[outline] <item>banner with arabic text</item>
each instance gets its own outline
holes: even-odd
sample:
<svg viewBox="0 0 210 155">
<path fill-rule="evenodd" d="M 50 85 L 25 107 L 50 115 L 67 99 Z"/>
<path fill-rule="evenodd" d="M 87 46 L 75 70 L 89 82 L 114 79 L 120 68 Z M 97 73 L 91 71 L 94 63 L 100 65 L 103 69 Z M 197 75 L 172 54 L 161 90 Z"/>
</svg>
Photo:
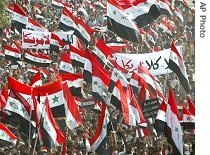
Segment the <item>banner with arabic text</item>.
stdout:
<svg viewBox="0 0 210 155">
<path fill-rule="evenodd" d="M 24 29 L 22 31 L 22 48 L 27 49 L 27 48 L 34 49 L 49 49 L 50 46 L 51 32 L 40 31 L 36 31 Z"/>
<path fill-rule="evenodd" d="M 171 49 L 165 49 L 158 52 L 147 53 L 141 54 L 131 54 L 117 53 L 113 54 L 114 58 L 119 65 L 128 70 L 129 70 L 130 75 L 132 72 L 136 72 L 138 71 L 138 67 L 141 63 L 141 65 L 149 70 L 153 76 L 170 73 L 173 72 L 169 69 L 168 68 L 168 64 L 169 60 L 170 52 Z M 178 51 L 182 54 L 182 50 L 181 52 L 182 47 L 181 46 L 177 46 Z"/>
</svg>

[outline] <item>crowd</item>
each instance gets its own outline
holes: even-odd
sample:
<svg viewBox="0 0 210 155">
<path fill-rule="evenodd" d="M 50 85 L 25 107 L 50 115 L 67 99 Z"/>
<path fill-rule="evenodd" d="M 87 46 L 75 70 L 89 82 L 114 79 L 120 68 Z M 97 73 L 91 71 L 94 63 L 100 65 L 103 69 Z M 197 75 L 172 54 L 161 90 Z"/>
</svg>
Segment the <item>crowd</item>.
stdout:
<svg viewBox="0 0 210 155">
<path fill-rule="evenodd" d="M 82 115 L 83 123 L 81 127 L 78 127 L 72 130 L 66 128 L 63 118 L 57 119 L 56 120 L 66 137 L 66 153 L 69 155 L 98 155 L 129 155 L 157 155 L 170 154 L 170 144 L 169 146 L 166 139 L 162 134 L 158 135 L 152 131 L 153 127 L 151 123 L 150 135 L 141 137 L 136 134 L 136 127 L 128 126 L 123 125 L 120 121 L 120 114 L 118 110 L 114 109 L 110 106 L 108 108 L 112 122 L 112 132 L 107 136 L 106 146 L 99 154 L 94 151 L 88 151 L 84 141 L 84 139 L 92 137 L 97 130 L 98 120 L 100 113 L 92 108 L 86 108 L 80 107 L 80 111 Z M 174 28 L 172 32 L 173 39 L 159 28 L 158 25 L 163 17 L 163 14 L 147 26 L 141 28 L 146 32 L 151 28 L 159 35 L 154 38 L 155 43 L 149 40 L 145 34 L 142 44 L 137 44 L 126 41 L 122 39 L 120 40 L 127 45 L 121 49 L 120 53 L 131 53 L 140 54 L 160 51 L 171 47 L 172 40 L 176 40 L 176 45 L 182 45 L 182 52 L 191 89 L 189 94 L 186 94 L 177 77 L 174 73 L 166 74 L 157 76 L 166 95 L 170 87 L 172 87 L 179 107 L 183 105 L 188 106 L 187 97 L 190 97 L 195 104 L 195 29 L 195 16 L 192 8 L 183 4 L 181 0 L 168 0 L 172 5 L 172 12 L 177 7 L 182 12 L 183 18 L 183 22 L 176 16 L 170 17 L 170 20 Z M 5 119 L 1 117 L 0 121 L 10 129 L 17 137 L 17 142 L 15 146 L 11 146 L 0 147 L 0 154 L 14 155 L 37 154 L 61 154 L 64 147 L 60 146 L 53 149 L 48 150 L 37 144 L 35 151 L 34 148 L 34 139 L 29 141 L 29 132 L 24 132 L 26 128 L 28 129 L 24 119 L 18 116 L 7 116 Z M 51 0 L 10 0 L 8 6 L 12 6 L 15 2 L 24 9 L 28 15 L 37 21 L 51 32 L 60 31 L 58 28 L 59 20 L 62 12 L 62 8 L 53 6 Z M 63 0 L 62 2 L 66 3 L 76 15 L 84 19 L 89 26 L 94 27 L 106 27 L 106 7 L 97 5 L 96 0 L 87 1 L 83 0 Z M 7 77 L 11 76 L 20 81 L 28 85 L 35 74 L 29 70 L 34 66 L 30 64 L 18 65 L 10 60 L 6 60 L 1 54 L 0 59 L 0 73 L 1 89 L 3 86 L 8 87 Z M 1 30 L 0 41 L 0 49 L 3 53 L 5 44 L 11 44 L 14 39 L 19 39 L 21 42 L 21 36 L 22 35 L 10 30 L 10 24 L 8 27 Z M 193 155 L 195 152 L 195 139 L 193 130 L 183 131 L 184 149 L 184 155 Z M 106 32 L 96 31 L 89 44 L 89 49 L 91 49 L 94 44 L 94 39 L 104 38 L 105 42 L 119 42 L 119 38 L 111 32 Z M 54 64 L 59 64 L 60 57 L 59 53 L 52 51 L 46 51 L 52 59 Z M 47 83 L 53 80 L 55 73 L 50 70 L 47 78 L 42 77 L 44 82 Z M 87 84 L 82 92 L 87 96 L 91 96 L 91 89 Z M 79 5 L 83 5 L 88 14 L 84 14 L 78 10 Z M 79 68 L 75 68 L 75 73 L 81 73 L 83 69 Z M 96 9 L 93 9 L 89 3 L 86 2 L 90 2 L 95 5 Z M 39 12 L 34 8 L 35 4 L 40 8 Z M 5 12 L 9 16 L 10 12 Z M 180 115 L 182 109 L 179 109 Z"/>
</svg>

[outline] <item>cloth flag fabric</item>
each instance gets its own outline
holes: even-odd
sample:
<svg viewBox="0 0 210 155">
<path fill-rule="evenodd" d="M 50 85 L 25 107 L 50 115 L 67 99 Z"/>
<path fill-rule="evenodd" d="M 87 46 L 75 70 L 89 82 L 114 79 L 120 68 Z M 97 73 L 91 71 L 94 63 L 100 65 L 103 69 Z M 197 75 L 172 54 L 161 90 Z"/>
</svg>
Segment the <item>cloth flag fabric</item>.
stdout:
<svg viewBox="0 0 210 155">
<path fill-rule="evenodd" d="M 6 60 L 19 61 L 21 61 L 22 57 L 21 54 L 22 54 L 20 49 L 12 47 L 13 46 L 5 45 L 5 52 L 4 50 L 5 58 Z"/>
<path fill-rule="evenodd" d="M 58 79 L 52 82 L 38 87 L 34 87 L 33 90 L 33 94 L 37 99 L 39 98 L 42 106 L 44 105 L 46 96 L 47 96 L 49 101 L 50 107 L 54 117 L 56 118 L 59 117 L 65 117 L 65 111 L 64 104 L 65 102 L 63 88 L 62 84 L 62 80 L 60 79 Z"/>
<path fill-rule="evenodd" d="M 81 97 L 82 95 L 83 80 L 83 76 L 82 74 L 78 74 L 64 73 L 60 73 L 59 76 L 61 77 L 63 85 L 66 81 L 67 83 L 67 84 L 70 90 L 72 95 L 75 96 Z"/>
<path fill-rule="evenodd" d="M 13 20 L 12 24 L 12 28 L 16 29 L 14 28 L 16 28 L 20 34 L 22 33 L 22 29 L 25 29 L 27 24 L 28 18 L 26 12 L 16 3 L 14 3 L 13 6 L 13 13 L 12 22 Z"/>
<path fill-rule="evenodd" d="M 49 56 L 44 54 L 40 52 L 33 52 L 29 50 L 26 50 L 25 54 L 23 56 L 25 62 L 29 63 L 38 67 L 49 67 L 52 61 L 50 57 Z"/>
<path fill-rule="evenodd" d="M 43 146 L 49 148 L 49 149 L 56 148 L 56 146 L 61 146 L 62 142 L 66 139 L 65 138 L 63 134 L 59 128 L 54 118 L 51 110 L 49 101 L 47 97 L 46 97 L 44 109 L 43 113 L 41 117 L 41 121 L 40 126 L 43 144 Z"/>
<path fill-rule="evenodd" d="M 111 72 L 109 72 L 103 68 L 101 67 L 99 67 L 94 64 L 92 67 L 93 67 L 92 72 L 92 95 L 95 99 L 101 101 L 99 100 L 103 100 L 102 96 L 104 95 L 102 94 L 108 91 L 108 89 L 110 82 L 110 78 L 109 73 Z"/>
<path fill-rule="evenodd" d="M 104 148 L 105 146 L 106 138 L 108 135 L 107 130 L 108 132 L 108 123 L 110 122 L 109 115 L 107 107 L 105 103 L 103 103 L 102 106 L 102 108 L 100 116 L 98 122 L 98 127 L 96 132 L 93 136 L 93 137 L 89 138 L 91 139 L 89 140 L 91 149 L 99 153 L 102 153 L 103 149 L 106 149 Z"/>
<path fill-rule="evenodd" d="M 118 79 L 113 90 L 110 103 L 115 106 L 115 107 L 121 111 L 123 116 L 124 122 L 127 125 L 136 126 L 136 121 L 135 116 L 131 108 L 130 102 L 126 96 L 126 92 L 123 87 L 119 79 Z"/>
<path fill-rule="evenodd" d="M 85 59 L 85 52 L 71 45 L 70 44 L 70 48 L 68 52 L 69 54 L 70 52 L 71 61 L 72 59 L 72 65 L 76 67 L 84 67 Z"/>
<path fill-rule="evenodd" d="M 78 105 L 77 105 L 73 96 L 72 96 L 70 91 L 66 82 L 63 85 L 64 95 L 65 101 L 66 99 L 65 108 L 66 120 L 66 124 L 70 130 L 72 130 L 77 127 L 81 125 L 82 125 L 82 119 L 81 115 L 79 111 Z"/>
<path fill-rule="evenodd" d="M 60 16 L 59 28 L 64 31 L 75 30 L 77 25 L 76 24 L 76 17 L 65 7 L 64 6 L 62 13 L 61 18 Z"/>
<path fill-rule="evenodd" d="M 98 40 L 97 41 L 95 45 L 93 51 L 92 49 L 93 54 L 97 56 L 98 60 L 101 64 L 103 67 L 107 62 L 108 60 L 107 59 L 108 57 L 112 57 L 112 53 L 110 49 L 103 40 L 102 38 Z"/>
<path fill-rule="evenodd" d="M 190 91 L 190 86 L 187 73 L 186 70 L 186 69 L 183 58 L 180 53 L 177 49 L 174 43 L 175 42 L 172 42 L 171 47 L 171 51 L 169 59 L 168 67 L 176 74 L 181 84 L 186 92 L 189 93 Z"/>
<path fill-rule="evenodd" d="M 28 29 L 36 31 L 48 31 L 48 29 L 44 27 L 39 23 L 30 17 L 28 17 L 28 21 L 26 27 Z"/>
<path fill-rule="evenodd" d="M 15 146 L 17 141 L 17 139 L 16 135 L 11 132 L 4 124 L 0 123 L 0 146 L 3 147 Z"/>
<path fill-rule="evenodd" d="M 194 116 L 195 116 L 195 106 L 191 99 L 188 97 L 187 98 L 189 108 L 189 112 Z"/>
<path fill-rule="evenodd" d="M 77 19 L 76 24 L 77 22 L 77 26 L 75 32 L 74 30 L 74 35 L 81 39 L 82 43 L 83 41 L 86 46 L 86 48 L 88 44 L 91 39 L 92 33 L 93 35 L 94 30 L 92 30 L 90 26 L 85 23 L 82 19 Z"/>
<path fill-rule="evenodd" d="M 9 90 L 9 95 L 5 106 L 4 109 L 4 111 L 7 111 L 18 114 L 19 115 L 28 121 L 30 121 L 31 117 L 31 105 L 30 101 L 32 92 L 32 88 L 31 87 L 20 82 L 13 78 L 14 77 L 9 76 L 8 79 L 8 84 L 9 82 L 8 88 L 10 91 Z"/>
<path fill-rule="evenodd" d="M 31 81 L 29 85 L 30 86 L 34 87 L 37 86 L 41 86 L 42 84 L 41 73 L 38 71 L 34 76 Z"/>
<path fill-rule="evenodd" d="M 195 116 L 192 116 L 194 115 L 190 113 L 184 105 L 183 108 L 183 121 L 182 119 L 183 130 L 190 129 L 195 129 Z"/>
<path fill-rule="evenodd" d="M 107 29 L 111 31 L 120 37 L 126 40 L 136 43 L 141 43 L 142 41 L 142 37 L 140 33 L 139 29 L 129 16 L 126 13 L 116 0 L 108 0 L 107 3 Z"/>
<path fill-rule="evenodd" d="M 160 105 L 155 121 L 154 127 L 158 134 L 159 133 L 165 133 L 167 132 L 166 127 L 167 127 L 166 124 L 166 113 L 167 105 L 164 100 L 163 100 L 161 104 Z"/>
<path fill-rule="evenodd" d="M 141 28 L 149 24 L 156 19 L 161 15 L 159 3 L 158 5 L 157 1 L 151 0 L 147 0 L 129 1 L 123 0 L 122 2 L 121 0 L 121 5 L 125 10 L 125 11 L 130 13 L 132 16 L 132 18 L 135 22 L 139 28 Z"/>
<path fill-rule="evenodd" d="M 57 34 L 53 33 L 51 33 L 50 46 L 50 50 L 52 50 L 56 52 L 59 52 L 60 51 L 60 47 L 61 48 L 65 45 L 62 40 Z"/>
<path fill-rule="evenodd" d="M 168 143 L 172 146 L 173 153 L 177 155 L 182 155 L 183 153 L 183 145 L 182 130 L 181 125 L 178 118 L 178 113 L 177 104 L 175 100 L 173 92 L 171 87 L 170 87 L 168 99 L 168 102 L 166 112 L 166 118 L 167 130 L 166 135 Z"/>
<path fill-rule="evenodd" d="M 74 68 L 73 68 L 70 56 L 70 54 L 63 52 L 61 54 L 60 65 L 59 66 L 60 72 L 63 71 L 69 73 L 74 73 Z"/>
</svg>

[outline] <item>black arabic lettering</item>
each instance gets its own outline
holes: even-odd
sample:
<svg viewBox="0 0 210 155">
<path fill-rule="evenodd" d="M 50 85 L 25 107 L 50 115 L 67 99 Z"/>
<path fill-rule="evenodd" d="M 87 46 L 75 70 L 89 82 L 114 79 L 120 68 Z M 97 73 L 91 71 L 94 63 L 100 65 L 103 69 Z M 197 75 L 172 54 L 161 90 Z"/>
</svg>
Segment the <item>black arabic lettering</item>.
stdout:
<svg viewBox="0 0 210 155">
<path fill-rule="evenodd" d="M 158 62 L 161 58 L 161 55 L 154 63 L 152 59 L 150 61 L 152 62 L 149 63 L 146 59 L 146 62 L 149 68 L 148 69 L 149 71 L 152 67 L 154 71 L 155 70 L 159 68 L 159 66 Z"/>
</svg>

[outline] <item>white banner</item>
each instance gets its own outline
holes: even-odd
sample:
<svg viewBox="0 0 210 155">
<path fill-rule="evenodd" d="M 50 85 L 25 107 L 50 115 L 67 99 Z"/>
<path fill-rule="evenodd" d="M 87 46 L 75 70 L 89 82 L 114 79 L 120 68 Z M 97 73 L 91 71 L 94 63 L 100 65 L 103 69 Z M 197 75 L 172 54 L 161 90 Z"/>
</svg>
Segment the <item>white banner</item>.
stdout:
<svg viewBox="0 0 210 155">
<path fill-rule="evenodd" d="M 141 54 L 129 54 L 117 53 L 113 54 L 114 58 L 119 65 L 128 70 L 129 70 L 129 73 L 136 72 L 138 71 L 138 67 L 141 63 L 142 65 L 142 66 L 148 69 L 151 73 L 151 74 L 155 76 L 158 75 L 170 73 L 172 72 L 168 67 L 169 58 L 171 49 L 167 49 L 157 52 Z M 178 51 L 182 54 L 181 47 L 182 46 L 177 46 Z"/>
<path fill-rule="evenodd" d="M 22 48 L 27 49 L 25 48 L 36 49 L 49 49 L 50 46 L 51 32 L 37 31 L 30 30 L 24 29 L 22 31 Z"/>
</svg>

